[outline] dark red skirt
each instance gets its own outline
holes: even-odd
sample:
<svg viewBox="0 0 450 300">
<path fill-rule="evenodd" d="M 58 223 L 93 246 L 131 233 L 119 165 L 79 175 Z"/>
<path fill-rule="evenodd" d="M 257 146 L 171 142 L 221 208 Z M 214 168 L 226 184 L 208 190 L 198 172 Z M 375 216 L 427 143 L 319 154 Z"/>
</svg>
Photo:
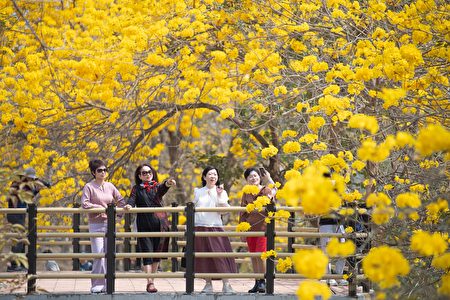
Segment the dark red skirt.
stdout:
<svg viewBox="0 0 450 300">
<path fill-rule="evenodd" d="M 237 273 L 237 267 L 234 258 L 195 258 L 194 269 L 196 273 Z M 230 242 L 228 237 L 195 237 L 195 252 L 233 252 Z M 224 230 L 220 227 L 208 227 L 196 226 L 195 229 L 196 232 L 223 232 Z"/>
</svg>

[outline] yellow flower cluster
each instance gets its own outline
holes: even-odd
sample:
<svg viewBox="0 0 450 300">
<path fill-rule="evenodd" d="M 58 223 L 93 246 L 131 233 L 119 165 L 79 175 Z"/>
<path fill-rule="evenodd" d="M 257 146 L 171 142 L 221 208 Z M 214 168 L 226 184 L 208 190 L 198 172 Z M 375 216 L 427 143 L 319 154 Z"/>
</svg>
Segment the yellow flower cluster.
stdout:
<svg viewBox="0 0 450 300">
<path fill-rule="evenodd" d="M 447 250 L 448 246 L 448 234 L 444 234 L 437 232 L 433 233 L 429 233 L 425 231 L 419 230 L 414 233 L 411 238 L 411 249 L 425 256 L 438 255 L 442 254 Z"/>
<path fill-rule="evenodd" d="M 301 147 L 299 143 L 294 141 L 287 141 L 283 146 L 283 152 L 287 154 L 296 153 L 301 151 Z"/>
<path fill-rule="evenodd" d="M 290 177 L 281 190 L 278 190 L 277 197 L 281 199 L 285 199 L 288 205 L 296 206 L 300 200 L 305 213 L 308 214 L 318 215 L 327 214 L 333 209 L 337 209 L 341 204 L 341 199 L 335 190 L 335 186 L 329 178 L 322 177 L 325 168 L 313 165 L 304 169 L 303 174 Z"/>
<path fill-rule="evenodd" d="M 349 240 L 345 241 L 346 242 L 341 242 L 336 238 L 332 238 L 329 242 L 326 247 L 326 251 L 330 257 L 346 257 L 354 254 L 356 249 L 356 247 L 353 241 Z"/>
<path fill-rule="evenodd" d="M 386 246 L 382 246 L 378 247 L 373 247 L 363 260 L 362 264 L 364 273 L 370 280 L 379 284 L 381 288 L 391 288 L 399 283 L 397 276 L 401 275 L 405 276 L 409 273 L 410 269 L 408 262 L 401 253 L 399 249 Z"/>
<path fill-rule="evenodd" d="M 347 202 L 354 202 L 354 201 L 362 199 L 362 194 L 357 190 L 355 190 L 351 193 L 344 193 L 341 198 Z"/>
<path fill-rule="evenodd" d="M 362 160 L 370 160 L 374 162 L 381 162 L 388 158 L 391 151 L 404 146 L 408 145 L 412 142 L 405 139 L 405 135 L 398 135 L 398 133 L 396 137 L 388 135 L 384 141 L 378 145 L 375 141 L 370 138 L 363 141 L 361 147 L 357 150 L 358 157 Z"/>
<path fill-rule="evenodd" d="M 347 233 L 351 233 L 355 231 L 354 230 L 353 227 L 349 226 L 345 228 L 345 232 Z"/>
<path fill-rule="evenodd" d="M 437 161 L 429 160 L 425 160 L 420 162 L 420 167 L 424 169 L 435 168 L 439 167 L 439 162 Z"/>
<path fill-rule="evenodd" d="M 303 250 L 300 250 L 294 254 L 293 259 L 295 270 L 306 277 L 312 279 L 320 279 L 324 275 L 326 271 L 326 267 L 329 261 L 327 256 L 319 249 L 307 249 Z"/>
<path fill-rule="evenodd" d="M 343 158 L 343 157 L 336 156 L 333 154 L 325 154 L 327 155 L 323 155 L 320 159 L 321 164 L 328 167 L 333 169 L 334 171 L 339 172 L 343 169 L 347 169 L 349 167 L 348 166 Z"/>
<path fill-rule="evenodd" d="M 418 135 L 415 146 L 420 155 L 425 156 L 431 155 L 434 152 L 443 151 L 450 152 L 450 131 L 441 125 L 431 125 L 427 127 L 420 130 Z"/>
<path fill-rule="evenodd" d="M 449 271 L 450 269 L 450 253 L 448 252 L 438 256 L 434 256 L 433 260 L 432 261 L 432 265 L 433 267 L 441 269 L 445 271 Z"/>
<path fill-rule="evenodd" d="M 366 165 L 365 163 L 359 160 L 357 160 L 353 162 L 351 166 L 352 166 L 352 168 L 358 171 L 361 171 Z"/>
<path fill-rule="evenodd" d="M 314 143 L 318 138 L 318 135 L 316 134 L 312 134 L 308 133 L 299 138 L 299 142 L 303 143 L 310 144 Z"/>
<path fill-rule="evenodd" d="M 387 223 L 394 215 L 394 209 L 390 206 L 392 202 L 390 198 L 386 194 L 382 193 L 374 193 L 370 194 L 366 200 L 367 207 L 375 207 L 372 212 L 372 219 L 375 224 L 379 225 Z"/>
<path fill-rule="evenodd" d="M 341 208 L 339 211 L 339 215 L 344 216 L 350 216 L 354 214 L 355 212 L 356 211 L 352 208 Z"/>
<path fill-rule="evenodd" d="M 320 128 L 326 124 L 325 119 L 322 117 L 311 116 L 307 126 L 314 132 L 317 133 Z"/>
<path fill-rule="evenodd" d="M 449 210 L 448 205 L 448 201 L 444 199 L 439 199 L 435 202 L 431 203 L 430 204 L 426 206 L 427 220 L 427 222 L 432 223 L 438 222 L 439 221 L 439 217 L 441 213 L 450 211 Z"/>
<path fill-rule="evenodd" d="M 348 128 L 352 128 L 365 129 L 367 130 L 372 134 L 378 133 L 379 127 L 378 123 L 375 117 L 362 114 L 356 114 L 352 116 L 351 117 L 348 124 Z"/>
<path fill-rule="evenodd" d="M 298 132 L 297 134 L 297 131 L 291 130 L 284 130 L 282 133 L 282 137 L 284 138 L 291 137 L 293 138 L 297 136 Z"/>
<path fill-rule="evenodd" d="M 442 295 L 450 296 L 450 273 L 445 273 L 441 278 L 441 284 L 438 289 L 438 292 Z"/>
<path fill-rule="evenodd" d="M 399 100 L 400 100 L 406 96 L 406 92 L 404 89 L 400 88 L 396 89 L 392 89 L 382 88 L 382 91 L 377 94 L 378 97 L 384 101 L 383 108 L 387 109 L 392 106 L 398 106 L 399 104 Z"/>
<path fill-rule="evenodd" d="M 264 113 L 267 109 L 267 107 L 260 103 L 255 104 L 253 105 L 253 109 L 259 113 Z"/>
<path fill-rule="evenodd" d="M 403 194 L 399 194 L 396 198 L 396 203 L 398 207 L 402 208 L 409 207 L 413 208 L 417 208 L 421 206 L 421 201 L 418 195 L 414 193 L 401 193 Z"/>
<path fill-rule="evenodd" d="M 252 203 L 247 204 L 246 209 L 247 212 L 249 213 L 253 211 L 254 210 L 261 212 L 266 205 L 270 203 L 270 199 L 266 196 L 260 196 Z"/>
<path fill-rule="evenodd" d="M 309 161 L 308 159 L 304 160 L 295 159 L 293 168 L 297 170 L 303 168 L 307 167 L 309 165 Z"/>
<path fill-rule="evenodd" d="M 260 189 L 255 185 L 245 185 L 242 189 L 242 193 L 247 194 L 257 195 L 260 191 Z"/>
<path fill-rule="evenodd" d="M 318 299 L 327 300 L 331 298 L 332 293 L 330 289 L 326 283 L 323 283 L 319 281 L 313 280 L 306 280 L 301 282 L 298 289 L 296 293 L 298 297 L 298 299 L 305 300 L 314 300 Z"/>
<path fill-rule="evenodd" d="M 242 222 L 237 225 L 236 230 L 238 232 L 244 232 L 248 231 L 251 227 L 251 225 L 247 222 Z"/>
<path fill-rule="evenodd" d="M 272 145 L 268 146 L 270 147 L 263 148 L 261 151 L 261 154 L 262 158 L 267 159 L 267 158 L 275 156 L 278 153 L 278 149 Z"/>
<path fill-rule="evenodd" d="M 235 117 L 235 113 L 233 109 L 231 108 L 227 108 L 229 109 L 224 109 L 220 111 L 220 116 L 222 119 L 233 118 Z"/>
<path fill-rule="evenodd" d="M 411 185 L 409 189 L 410 189 L 411 192 L 419 193 L 423 193 L 427 191 L 429 187 L 430 186 L 426 185 L 416 183 L 416 184 Z"/>
<path fill-rule="evenodd" d="M 394 210 L 393 208 L 389 206 L 384 206 L 386 207 L 375 207 L 372 212 L 372 219 L 375 224 L 380 225 L 387 223 L 394 215 Z"/>
<path fill-rule="evenodd" d="M 366 200 L 366 203 L 367 207 L 377 206 L 380 207 L 388 206 L 391 204 L 391 200 L 386 194 L 382 193 L 371 193 Z"/>
<path fill-rule="evenodd" d="M 287 272 L 288 270 L 292 268 L 292 261 L 290 257 L 286 257 L 285 259 L 281 259 L 281 258 L 277 260 L 276 270 L 283 273 Z"/>
<path fill-rule="evenodd" d="M 278 256 L 277 252 L 273 250 L 268 250 L 270 251 L 266 251 L 262 252 L 261 257 L 261 259 L 265 260 L 269 258 L 276 258 Z"/>
<path fill-rule="evenodd" d="M 313 149 L 311 150 L 319 151 L 323 151 L 327 149 L 329 147 L 323 142 L 318 143 L 314 144 L 311 148 Z"/>
</svg>

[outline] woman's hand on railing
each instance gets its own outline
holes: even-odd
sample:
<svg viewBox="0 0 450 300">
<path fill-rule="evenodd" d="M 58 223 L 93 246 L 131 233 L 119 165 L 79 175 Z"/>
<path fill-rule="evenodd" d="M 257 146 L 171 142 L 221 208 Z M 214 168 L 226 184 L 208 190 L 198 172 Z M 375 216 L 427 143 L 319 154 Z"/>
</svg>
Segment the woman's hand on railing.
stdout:
<svg viewBox="0 0 450 300">
<path fill-rule="evenodd" d="M 133 207 L 129 204 L 127 204 L 122 208 L 127 211 L 131 209 Z"/>
</svg>

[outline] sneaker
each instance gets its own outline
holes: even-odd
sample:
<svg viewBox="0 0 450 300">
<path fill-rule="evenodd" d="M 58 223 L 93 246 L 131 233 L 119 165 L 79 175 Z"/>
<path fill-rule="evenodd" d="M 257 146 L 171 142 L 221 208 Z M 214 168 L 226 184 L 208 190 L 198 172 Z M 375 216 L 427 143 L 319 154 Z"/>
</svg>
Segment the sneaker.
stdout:
<svg viewBox="0 0 450 300">
<path fill-rule="evenodd" d="M 227 283 L 223 285 L 223 287 L 222 292 L 226 294 L 232 294 L 236 292 L 234 291 L 229 283 Z"/>
<path fill-rule="evenodd" d="M 338 284 L 336 280 L 334 279 L 329 279 L 327 282 L 328 285 L 331 286 L 337 286 Z"/>
<path fill-rule="evenodd" d="M 339 280 L 338 279 L 337 284 L 340 286 L 347 286 L 349 283 L 347 280 L 343 279 Z"/>
<path fill-rule="evenodd" d="M 103 285 L 97 285 L 99 286 L 95 286 L 91 288 L 91 293 L 105 293 L 105 286 Z"/>
<path fill-rule="evenodd" d="M 206 283 L 204 287 L 201 292 L 202 293 L 213 293 L 213 290 L 212 283 Z"/>
</svg>

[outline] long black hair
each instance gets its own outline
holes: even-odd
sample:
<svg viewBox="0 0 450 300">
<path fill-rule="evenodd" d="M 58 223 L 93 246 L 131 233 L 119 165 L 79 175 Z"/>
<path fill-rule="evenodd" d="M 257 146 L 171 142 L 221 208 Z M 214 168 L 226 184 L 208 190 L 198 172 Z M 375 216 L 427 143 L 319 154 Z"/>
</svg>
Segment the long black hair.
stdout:
<svg viewBox="0 0 450 300">
<path fill-rule="evenodd" d="M 216 170 L 218 177 L 218 179 L 216 183 L 216 186 L 219 186 L 220 184 L 220 175 L 218 169 L 212 166 L 208 166 L 203 170 L 201 179 L 202 181 L 202 185 L 203 187 L 206 186 L 206 180 L 204 178 L 208 172 L 212 170 Z"/>
<path fill-rule="evenodd" d="M 135 171 L 135 181 L 136 185 L 138 185 L 142 183 L 142 181 L 139 176 L 143 167 L 145 166 L 149 167 L 153 175 L 152 180 L 158 182 L 158 176 L 156 170 L 148 164 L 142 164 L 138 166 Z"/>
</svg>

